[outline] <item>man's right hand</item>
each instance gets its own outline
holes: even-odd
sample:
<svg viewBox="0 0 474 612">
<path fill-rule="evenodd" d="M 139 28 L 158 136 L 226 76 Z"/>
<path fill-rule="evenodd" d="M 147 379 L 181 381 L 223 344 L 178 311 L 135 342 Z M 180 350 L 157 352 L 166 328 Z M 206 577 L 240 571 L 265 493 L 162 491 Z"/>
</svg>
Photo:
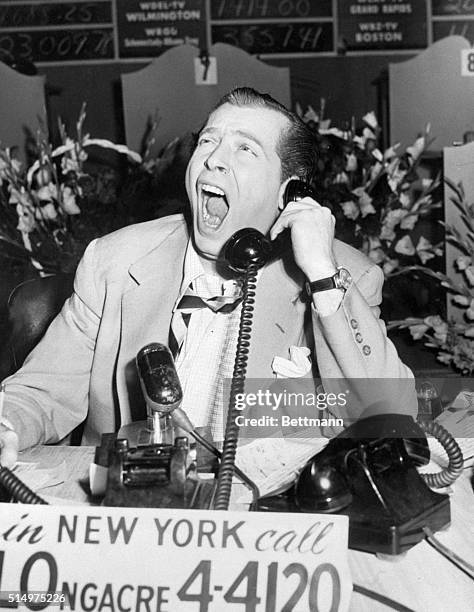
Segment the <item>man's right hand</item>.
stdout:
<svg viewBox="0 0 474 612">
<path fill-rule="evenodd" d="M 1 451 L 0 458 L 0 463 L 3 467 L 12 468 L 17 460 L 18 456 L 19 441 L 18 436 L 15 432 L 1 425 L 0 426 L 0 447 Z"/>
</svg>

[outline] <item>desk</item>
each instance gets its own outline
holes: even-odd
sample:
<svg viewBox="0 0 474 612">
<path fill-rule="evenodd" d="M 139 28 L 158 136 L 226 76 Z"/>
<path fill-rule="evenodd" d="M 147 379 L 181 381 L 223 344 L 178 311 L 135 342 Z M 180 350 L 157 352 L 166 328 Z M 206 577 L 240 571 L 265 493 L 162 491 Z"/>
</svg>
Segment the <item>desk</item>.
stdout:
<svg viewBox="0 0 474 612">
<path fill-rule="evenodd" d="M 349 561 L 354 583 L 384 595 L 417 612 L 471 612 L 474 608 L 474 582 L 449 562 L 424 541 L 412 548 L 404 555 L 387 560 L 378 558 L 374 555 L 355 551 L 349 551 Z M 47 489 L 47 493 L 53 496 L 84 503 L 88 500 L 86 490 L 82 484 L 87 482 L 89 465 L 94 455 L 94 447 L 81 447 L 54 446 L 50 447 L 38 447 L 21 453 L 21 460 L 38 462 L 42 468 L 66 461 L 67 478 L 65 483 Z M 436 538 L 474 566 L 474 496 L 471 483 L 472 468 L 468 468 L 454 485 L 454 492 L 451 498 L 451 526 L 444 532 L 436 534 Z M 351 612 L 386 612 L 389 608 L 358 593 L 352 595 Z"/>
</svg>

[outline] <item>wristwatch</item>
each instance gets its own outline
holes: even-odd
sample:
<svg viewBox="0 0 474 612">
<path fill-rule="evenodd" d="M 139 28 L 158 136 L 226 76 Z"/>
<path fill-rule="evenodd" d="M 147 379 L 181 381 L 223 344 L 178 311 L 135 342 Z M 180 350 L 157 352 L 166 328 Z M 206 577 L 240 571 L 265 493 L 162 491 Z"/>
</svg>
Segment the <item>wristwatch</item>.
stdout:
<svg viewBox="0 0 474 612">
<path fill-rule="evenodd" d="M 336 272 L 333 276 L 317 280 L 312 282 L 306 280 L 305 287 L 306 293 L 310 298 L 314 293 L 334 289 L 340 289 L 345 292 L 349 287 L 352 281 L 351 273 L 346 269 L 342 267 L 338 267 Z"/>
</svg>

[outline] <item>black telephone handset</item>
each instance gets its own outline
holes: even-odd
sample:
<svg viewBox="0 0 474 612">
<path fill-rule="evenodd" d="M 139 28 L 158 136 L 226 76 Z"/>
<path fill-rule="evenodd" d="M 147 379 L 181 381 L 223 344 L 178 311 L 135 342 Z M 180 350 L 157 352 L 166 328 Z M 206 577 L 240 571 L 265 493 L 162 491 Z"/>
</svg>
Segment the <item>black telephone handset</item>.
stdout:
<svg viewBox="0 0 474 612">
<path fill-rule="evenodd" d="M 279 256 L 285 246 L 288 242 L 288 229 L 281 232 L 277 238 L 273 241 L 254 228 L 244 228 L 234 233 L 224 247 L 223 258 L 228 264 L 230 268 L 239 273 L 244 273 L 250 264 L 254 264 L 258 268 L 262 267 L 269 261 Z M 310 185 L 303 181 L 295 179 L 289 181 L 286 187 L 283 198 L 283 202 L 284 208 L 290 201 L 297 201 L 307 197 L 315 197 L 314 191 Z"/>
<path fill-rule="evenodd" d="M 305 512 L 340 513 L 349 516 L 349 547 L 370 552 L 397 554 L 409 548 L 424 538 L 426 527 L 435 532 L 450 523 L 449 496 L 432 491 L 429 487 L 442 487 L 452 483 L 463 470 L 463 456 L 456 443 L 444 428 L 435 422 L 417 424 L 410 416 L 398 414 L 381 414 L 361 419 L 346 429 L 308 462 L 300 474 L 292 490 L 287 496 L 298 510 Z M 428 464 L 430 455 L 425 432 L 434 435 L 444 447 L 449 457 L 449 466 L 437 474 L 419 474 L 416 468 Z"/>
</svg>

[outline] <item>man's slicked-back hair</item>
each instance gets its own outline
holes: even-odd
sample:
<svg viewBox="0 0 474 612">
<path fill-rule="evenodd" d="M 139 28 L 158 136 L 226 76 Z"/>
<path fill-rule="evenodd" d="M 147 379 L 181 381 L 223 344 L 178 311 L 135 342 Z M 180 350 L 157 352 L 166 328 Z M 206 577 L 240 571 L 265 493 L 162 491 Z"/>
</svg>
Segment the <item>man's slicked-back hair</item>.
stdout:
<svg viewBox="0 0 474 612">
<path fill-rule="evenodd" d="M 287 128 L 283 130 L 277 143 L 277 153 L 281 161 L 282 171 L 282 181 L 294 175 L 303 180 L 309 182 L 313 179 L 316 165 L 316 144 L 314 135 L 305 123 L 295 114 L 267 93 L 261 93 L 250 87 L 240 87 L 231 91 L 222 97 L 214 108 L 214 111 L 225 104 L 243 107 L 266 108 L 280 113 L 285 116 L 288 122 Z"/>
</svg>

